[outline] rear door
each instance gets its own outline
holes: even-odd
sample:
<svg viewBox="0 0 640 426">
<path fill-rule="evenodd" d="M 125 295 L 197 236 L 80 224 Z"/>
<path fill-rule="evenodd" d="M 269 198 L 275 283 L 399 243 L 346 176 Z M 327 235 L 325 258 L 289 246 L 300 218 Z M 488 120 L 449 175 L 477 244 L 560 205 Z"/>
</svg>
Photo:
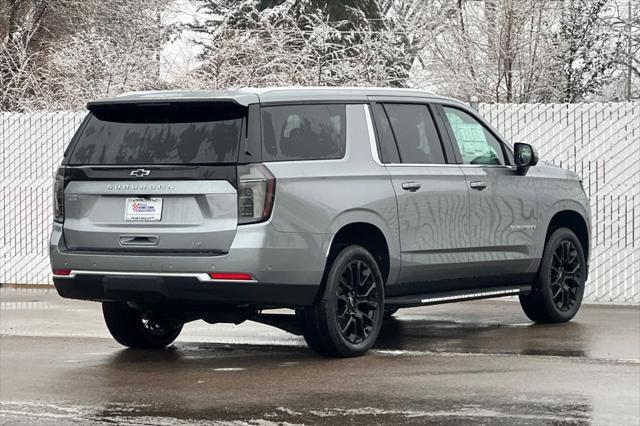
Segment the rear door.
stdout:
<svg viewBox="0 0 640 426">
<path fill-rule="evenodd" d="M 65 218 L 63 228 L 66 245 L 71 250 L 98 251 L 193 252 L 226 253 L 229 249 L 237 228 L 237 165 L 239 146 L 246 133 L 247 107 L 229 103 L 179 103 L 144 105 L 108 105 L 94 108 L 69 150 L 65 172 Z"/>
<path fill-rule="evenodd" d="M 393 293 L 419 293 L 439 290 L 434 282 L 451 280 L 463 276 L 459 267 L 467 262 L 469 197 L 464 173 L 457 164 L 452 164 L 453 154 L 450 146 L 443 145 L 435 124 L 435 118 L 430 108 L 426 103 L 407 100 L 401 101 L 376 102 L 372 104 L 381 147 L 380 154 L 391 177 L 397 200 L 402 264 L 399 285 L 394 287 Z"/>
<path fill-rule="evenodd" d="M 535 243 L 537 199 L 533 178 L 519 173 L 513 163 L 511 153 L 501 140 L 477 117 L 470 111 L 451 105 L 443 105 L 438 108 L 453 142 L 453 146 L 462 163 L 461 167 L 466 177 L 470 193 L 470 231 L 471 245 L 469 253 L 470 264 L 473 268 L 473 275 L 488 284 L 515 283 L 531 280 L 530 271 L 535 271 Z"/>
</svg>

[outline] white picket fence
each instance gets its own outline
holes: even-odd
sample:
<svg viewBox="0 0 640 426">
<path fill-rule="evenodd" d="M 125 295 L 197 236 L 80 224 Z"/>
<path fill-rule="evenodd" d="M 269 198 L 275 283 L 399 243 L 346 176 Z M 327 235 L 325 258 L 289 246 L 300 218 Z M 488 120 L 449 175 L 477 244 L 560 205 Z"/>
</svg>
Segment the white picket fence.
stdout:
<svg viewBox="0 0 640 426">
<path fill-rule="evenodd" d="M 581 174 L 592 203 L 593 217 L 593 250 L 591 258 L 591 272 L 585 296 L 587 300 L 640 304 L 640 216 L 640 157 L 640 103 L 607 103 L 598 104 L 481 104 L 479 110 L 508 140 L 532 143 L 538 148 L 543 159 L 573 170 Z M 0 136 L 2 155 L 2 202 L 0 211 L 2 240 L 0 263 L 0 283 L 25 284 L 47 284 L 51 282 L 47 253 L 51 216 L 51 186 L 54 172 L 61 159 L 64 148 L 84 116 L 83 112 L 56 112 L 52 113 L 0 113 Z"/>
</svg>

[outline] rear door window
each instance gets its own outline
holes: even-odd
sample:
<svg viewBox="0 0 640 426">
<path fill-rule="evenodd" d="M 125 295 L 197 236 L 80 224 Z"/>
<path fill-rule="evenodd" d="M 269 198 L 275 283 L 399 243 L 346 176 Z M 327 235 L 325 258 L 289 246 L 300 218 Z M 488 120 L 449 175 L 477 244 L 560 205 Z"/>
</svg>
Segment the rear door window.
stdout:
<svg viewBox="0 0 640 426">
<path fill-rule="evenodd" d="M 307 160 L 339 159 L 344 157 L 346 146 L 346 104 L 325 104 L 321 105 L 296 105 L 262 106 L 263 161 L 284 161 Z"/>
<path fill-rule="evenodd" d="M 228 164 L 237 162 L 239 142 L 241 138 L 246 108 L 235 105 L 194 104 L 172 104 L 174 105 L 152 106 L 128 105 L 98 107 L 93 111 L 79 137 L 70 158 L 70 165 L 124 165 L 147 164 Z"/>
<path fill-rule="evenodd" d="M 397 143 L 401 162 L 412 164 L 445 164 L 445 158 L 441 143 L 432 117 L 426 105 L 420 104 L 395 104 L 389 103 L 384 105 L 389 120 Z"/>
</svg>

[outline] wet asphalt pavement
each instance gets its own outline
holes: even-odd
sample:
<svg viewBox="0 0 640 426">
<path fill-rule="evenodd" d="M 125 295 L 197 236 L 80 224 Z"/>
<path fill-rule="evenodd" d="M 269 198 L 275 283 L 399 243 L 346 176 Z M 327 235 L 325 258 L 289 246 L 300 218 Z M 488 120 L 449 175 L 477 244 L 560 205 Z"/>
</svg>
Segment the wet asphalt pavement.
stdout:
<svg viewBox="0 0 640 426">
<path fill-rule="evenodd" d="M 385 324 L 378 345 L 368 356 L 352 359 L 325 359 L 307 349 L 302 338 L 262 325 L 248 322 L 240 325 L 210 325 L 200 322 L 188 324 L 177 342 L 167 350 L 147 352 L 123 349 L 109 337 L 97 303 L 62 300 L 53 291 L 1 289 L 0 316 L 0 424 L 146 424 L 373 424 L 502 424 L 507 425 L 572 424 L 640 425 L 640 307 L 585 305 L 572 323 L 549 326 L 530 324 L 515 301 L 481 301 L 403 310 Z"/>
</svg>

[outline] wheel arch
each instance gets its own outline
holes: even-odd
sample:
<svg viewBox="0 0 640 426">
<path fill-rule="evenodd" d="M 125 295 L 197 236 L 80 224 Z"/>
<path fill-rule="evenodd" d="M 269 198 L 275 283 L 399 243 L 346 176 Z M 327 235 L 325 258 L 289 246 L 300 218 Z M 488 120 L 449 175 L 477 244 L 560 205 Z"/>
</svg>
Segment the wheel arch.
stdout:
<svg viewBox="0 0 640 426">
<path fill-rule="evenodd" d="M 580 242 L 584 251 L 585 259 L 589 262 L 590 248 L 590 232 L 588 223 L 584 216 L 575 210 L 560 210 L 552 216 L 547 227 L 545 238 L 545 246 L 554 230 L 563 227 L 570 229 L 576 235 Z"/>
<path fill-rule="evenodd" d="M 351 222 L 341 226 L 333 237 L 329 249 L 325 266 L 325 271 L 340 251 L 340 249 L 350 245 L 360 245 L 369 251 L 377 261 L 384 279 L 385 283 L 387 283 L 393 271 L 391 254 L 387 238 L 382 230 L 377 226 L 369 222 Z"/>
</svg>

